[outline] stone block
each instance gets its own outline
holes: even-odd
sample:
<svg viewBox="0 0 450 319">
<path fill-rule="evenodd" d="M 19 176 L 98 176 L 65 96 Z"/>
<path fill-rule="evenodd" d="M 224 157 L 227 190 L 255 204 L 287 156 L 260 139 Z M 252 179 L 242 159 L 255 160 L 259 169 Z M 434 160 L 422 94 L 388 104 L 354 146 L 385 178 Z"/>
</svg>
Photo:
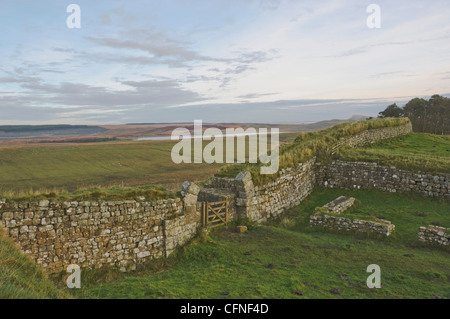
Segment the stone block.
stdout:
<svg viewBox="0 0 450 319">
<path fill-rule="evenodd" d="M 196 195 L 190 194 L 189 193 L 184 197 L 184 201 L 185 205 L 196 205 L 198 197 Z"/>
<path fill-rule="evenodd" d="M 196 196 L 198 195 L 200 191 L 200 187 L 194 183 L 189 181 L 185 181 L 182 186 L 182 188 L 181 192 L 182 196 L 186 196 L 189 194 L 195 195 Z"/>
<path fill-rule="evenodd" d="M 48 207 L 49 205 L 49 200 L 43 200 L 39 201 L 39 207 Z"/>
<path fill-rule="evenodd" d="M 242 233 L 246 232 L 248 230 L 247 226 L 237 226 L 236 228 L 237 232 Z"/>
</svg>

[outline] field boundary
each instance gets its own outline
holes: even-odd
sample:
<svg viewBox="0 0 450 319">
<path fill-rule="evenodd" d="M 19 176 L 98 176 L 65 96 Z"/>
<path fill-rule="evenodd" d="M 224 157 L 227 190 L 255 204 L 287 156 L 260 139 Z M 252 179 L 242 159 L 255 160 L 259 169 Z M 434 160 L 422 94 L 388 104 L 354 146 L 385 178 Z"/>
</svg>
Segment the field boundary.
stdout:
<svg viewBox="0 0 450 319">
<path fill-rule="evenodd" d="M 450 183 L 450 175 L 416 175 L 410 172 L 365 163 L 361 170 L 355 169 L 355 163 L 336 162 L 320 164 L 315 156 L 305 162 L 281 170 L 277 178 L 263 185 L 255 185 L 252 174 L 247 171 L 239 172 L 235 178 L 214 177 L 212 183 L 202 188 L 191 182 L 184 183 L 180 198 L 148 202 L 143 198 L 121 201 L 100 201 L 66 202 L 42 200 L 38 202 L 0 202 L 0 225 L 25 253 L 33 257 L 38 264 L 52 272 L 62 271 L 70 264 L 93 268 L 109 265 L 117 266 L 123 271 L 133 270 L 139 264 L 155 258 L 168 257 L 195 236 L 202 227 L 202 202 L 209 198 L 215 198 L 210 201 L 230 200 L 229 211 L 230 221 L 248 221 L 262 223 L 280 215 L 284 210 L 299 205 L 318 186 L 347 188 L 346 180 L 349 188 L 371 188 L 394 192 L 417 191 L 424 195 L 449 197 Z M 363 137 L 355 136 L 350 140 L 374 143 L 384 139 L 411 133 L 411 125 L 408 123 L 397 128 L 387 127 L 388 134 L 381 129 L 370 130 L 375 136 L 369 136 L 363 132 Z M 386 183 L 372 182 L 373 176 L 377 176 Z M 343 165 L 349 165 L 344 174 L 340 172 Z M 374 174 L 379 170 L 381 174 Z"/>
</svg>

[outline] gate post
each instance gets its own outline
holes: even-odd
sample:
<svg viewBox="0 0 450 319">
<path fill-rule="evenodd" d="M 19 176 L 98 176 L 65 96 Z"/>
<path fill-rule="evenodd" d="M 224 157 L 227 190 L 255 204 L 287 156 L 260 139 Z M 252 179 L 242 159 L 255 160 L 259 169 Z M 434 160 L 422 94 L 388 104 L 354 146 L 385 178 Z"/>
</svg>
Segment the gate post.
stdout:
<svg viewBox="0 0 450 319">
<path fill-rule="evenodd" d="M 202 223 L 203 227 L 206 227 L 207 225 L 207 207 L 208 203 L 206 202 L 202 202 Z"/>
</svg>

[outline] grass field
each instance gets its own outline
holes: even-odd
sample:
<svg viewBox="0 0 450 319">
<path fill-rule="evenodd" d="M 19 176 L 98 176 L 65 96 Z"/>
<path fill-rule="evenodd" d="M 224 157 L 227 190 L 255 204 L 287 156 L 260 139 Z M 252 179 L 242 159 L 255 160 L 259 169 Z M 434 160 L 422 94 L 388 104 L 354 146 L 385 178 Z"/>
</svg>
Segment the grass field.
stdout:
<svg viewBox="0 0 450 319">
<path fill-rule="evenodd" d="M 156 185 L 161 185 L 171 190 L 178 191 L 184 181 L 201 181 L 211 177 L 225 164 L 174 164 L 171 158 L 171 151 L 175 142 L 167 141 L 121 141 L 114 142 L 83 144 L 53 144 L 6 146 L 0 147 L 0 193 L 5 197 L 19 196 L 24 197 L 35 193 L 50 192 L 60 193 L 66 191 L 72 192 L 80 188 L 117 186 Z M 280 135 L 280 143 L 286 143 L 292 141 L 299 134 L 289 133 Z"/>
<path fill-rule="evenodd" d="M 87 271 L 82 274 L 82 289 L 70 291 L 78 298 L 284 298 L 431 298 L 435 296 L 450 298 L 450 250 L 443 248 L 425 246 L 417 241 L 418 227 L 435 222 L 448 226 L 450 222 L 450 202 L 407 195 L 390 194 L 372 191 L 317 190 L 299 206 L 284 214 L 280 222 L 269 226 L 251 226 L 247 233 L 241 234 L 225 229 L 217 230 L 207 237 L 199 238 L 168 259 L 153 262 L 139 273 L 127 274 L 104 270 Z M 362 214 L 382 216 L 392 221 L 396 226 L 394 236 L 382 240 L 361 236 L 328 233 L 308 226 L 309 216 L 316 206 L 320 206 L 341 195 L 355 196 L 361 203 L 358 213 Z M 382 289 L 368 289 L 366 285 L 368 264 L 378 264 L 381 268 Z"/>
<path fill-rule="evenodd" d="M 167 141 L 119 141 L 81 144 L 42 144 L 4 145 L 0 147 L 0 193 L 3 197 L 24 196 L 45 192 L 59 193 L 63 190 L 71 192 L 81 188 L 114 186 L 161 185 L 177 192 L 185 180 L 200 181 L 210 178 L 216 173 L 222 176 L 235 177 L 238 172 L 245 169 L 250 170 L 256 184 L 275 178 L 276 174 L 272 176 L 259 175 L 259 164 L 222 165 L 224 164 L 174 164 L 171 158 L 171 151 L 175 142 Z M 321 152 L 338 138 L 359 132 L 365 129 L 404 124 L 405 119 L 384 119 L 380 120 L 341 124 L 337 126 L 320 132 L 299 134 L 295 133 L 281 134 L 280 141 L 283 145 L 280 152 L 280 168 L 287 167 L 308 159 Z"/>
<path fill-rule="evenodd" d="M 179 186 L 186 180 L 198 181 L 212 176 L 219 168 L 219 164 L 174 164 L 171 159 L 171 149 L 175 143 L 168 141 L 150 141 L 148 142 L 117 142 L 80 145 L 56 145 L 12 147 L 2 148 L 0 154 L 0 193 L 9 192 L 28 192 L 29 189 L 40 190 L 65 189 L 71 192 L 81 187 L 118 185 L 130 186 L 148 184 L 158 184 L 179 190 Z"/>
<path fill-rule="evenodd" d="M 41 268 L 32 260 L 19 251 L 10 239 L 5 237 L 0 231 L 0 298 L 18 299 L 19 298 L 23 299 L 66 298 L 71 298 L 71 295 L 66 291 L 57 288 L 56 284 L 50 280 Z"/>
<path fill-rule="evenodd" d="M 400 137 L 361 148 L 345 148 L 340 150 L 339 157 L 344 160 L 359 161 L 369 161 L 414 171 L 419 171 L 441 173 L 450 173 L 450 136 L 435 135 L 424 133 L 414 133 L 409 135 Z"/>
</svg>

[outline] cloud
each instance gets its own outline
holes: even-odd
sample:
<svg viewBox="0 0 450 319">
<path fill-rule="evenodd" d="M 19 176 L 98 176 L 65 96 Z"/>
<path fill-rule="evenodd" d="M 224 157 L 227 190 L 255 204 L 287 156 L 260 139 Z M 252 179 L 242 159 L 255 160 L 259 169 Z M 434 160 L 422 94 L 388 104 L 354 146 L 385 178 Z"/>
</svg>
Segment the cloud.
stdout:
<svg viewBox="0 0 450 319">
<path fill-rule="evenodd" d="M 271 49 L 266 51 L 261 50 L 257 51 L 245 52 L 241 53 L 237 59 L 235 60 L 241 63 L 261 63 L 270 61 L 278 57 L 277 55 L 279 51 L 275 49 Z"/>
<path fill-rule="evenodd" d="M 19 118 L 21 123 L 85 123 L 103 124 L 112 123 L 153 122 L 191 122 L 198 119 L 208 122 L 265 123 L 306 123 L 318 121 L 325 119 L 347 119 L 356 114 L 362 114 L 368 116 L 375 116 L 388 105 L 395 102 L 401 106 L 413 97 L 401 97 L 394 99 L 306 99 L 278 100 L 267 102 L 240 101 L 239 103 L 213 103 L 203 100 L 197 96 L 193 96 L 193 103 L 177 107 L 166 105 L 166 98 L 160 95 L 161 101 L 148 99 L 148 103 L 133 104 L 144 100 L 129 100 L 133 95 L 132 91 L 126 91 L 123 97 L 116 93 L 109 93 L 101 88 L 87 88 L 96 91 L 100 98 L 107 98 L 102 105 L 96 101 L 95 106 L 74 104 L 63 107 L 37 107 L 29 105 L 35 99 L 28 97 L 22 98 L 19 102 L 15 96 L 0 96 L 0 103 L 4 107 L 0 108 L 1 124 L 14 124 Z M 168 81 L 124 81 L 123 84 L 135 89 L 134 93 L 139 95 L 151 92 L 148 96 L 153 95 L 159 88 L 169 94 L 168 87 L 177 88 L 179 84 Z M 88 89 L 82 85 L 66 85 L 59 89 L 66 92 L 65 99 L 80 98 L 79 91 Z M 240 97 L 249 99 L 271 94 L 249 94 Z M 185 100 L 183 96 L 179 94 L 178 98 Z M 123 104 L 124 100 L 129 104 Z M 89 92 L 91 98 L 93 93 Z"/>
<path fill-rule="evenodd" d="M 64 82 L 59 85 L 54 85 L 39 83 L 27 83 L 22 86 L 25 88 L 31 90 L 31 94 L 38 92 L 42 94 L 36 99 L 42 103 L 50 103 L 65 106 L 106 106 L 110 107 L 125 106 L 133 107 L 134 106 L 170 106 L 175 104 L 181 104 L 204 100 L 196 93 L 182 88 L 181 84 L 176 81 L 163 81 L 150 80 L 146 81 L 125 81 L 121 83 L 131 87 L 130 90 L 117 91 L 98 86 L 93 86 L 85 84 Z"/>
<path fill-rule="evenodd" d="M 110 6 L 92 5 L 81 30 L 68 30 L 61 21 L 53 19 L 50 8 L 43 4 L 42 19 L 47 24 L 39 26 L 38 21 L 26 26 L 3 21 L 4 38 L 0 60 L 0 110 L 6 119 L 49 120 L 79 121 L 84 118 L 98 121 L 133 122 L 150 117 L 155 122 L 209 117 L 209 121 L 217 121 L 223 118 L 262 122 L 310 120 L 344 116 L 352 106 L 356 110 L 349 115 L 377 108 L 375 115 L 386 106 L 383 100 L 353 100 L 339 98 L 392 97 L 397 95 L 424 94 L 445 91 L 448 86 L 449 73 L 436 74 L 449 71 L 448 44 L 448 2 L 427 6 L 417 1 L 383 2 L 383 27 L 379 31 L 366 28 L 366 5 L 355 1 L 328 0 L 325 4 L 312 1 L 270 0 L 220 0 L 206 3 L 166 2 L 120 2 Z"/>
<path fill-rule="evenodd" d="M 152 30 L 135 30 L 131 32 L 126 32 L 132 34 L 129 39 L 124 36 L 119 38 L 101 37 L 87 37 L 88 40 L 98 45 L 127 52 L 127 54 L 104 53 L 94 54 L 85 52 L 73 51 L 81 58 L 91 59 L 101 62 L 115 62 L 145 65 L 167 65 L 171 67 L 182 68 L 189 68 L 193 63 L 206 62 L 222 63 L 228 66 L 226 70 L 220 71 L 226 74 L 239 74 L 252 69 L 251 64 L 268 62 L 278 57 L 276 49 L 251 51 L 243 49 L 239 52 L 234 52 L 234 57 L 214 57 L 202 54 L 189 48 L 191 43 L 177 40 L 160 31 Z M 128 50 L 145 51 L 149 55 L 131 55 Z"/>
<path fill-rule="evenodd" d="M 110 25 L 112 24 L 112 20 L 109 14 L 108 13 L 104 13 L 100 16 L 100 20 L 102 24 L 106 25 Z"/>
<path fill-rule="evenodd" d="M 148 30 L 141 30 L 131 30 L 127 32 L 123 32 L 119 37 L 97 37 L 89 36 L 86 39 L 98 45 L 115 49 L 121 49 L 143 51 L 150 55 L 146 57 L 139 57 L 139 59 L 133 61 L 136 62 L 140 59 L 146 63 L 153 63 L 170 64 L 184 66 L 188 63 L 198 61 L 226 61 L 224 60 L 203 55 L 189 48 L 189 43 L 175 39 L 163 32 L 152 29 Z M 136 57 L 128 57 L 131 62 L 133 58 L 136 59 Z"/>
<path fill-rule="evenodd" d="M 332 58 L 346 57 L 355 55 L 364 54 L 375 48 L 383 47 L 387 47 L 402 46 L 414 44 L 421 44 L 431 42 L 446 40 L 450 38 L 450 35 L 445 35 L 443 36 L 434 37 L 426 38 L 420 38 L 415 40 L 405 41 L 393 41 L 381 42 L 373 44 L 368 45 L 364 45 L 353 48 L 349 50 L 343 51 L 334 55 L 330 55 L 325 57 Z"/>
<path fill-rule="evenodd" d="M 253 94 L 248 94 L 239 96 L 236 98 L 245 99 L 255 99 L 263 97 L 268 96 L 276 95 L 278 93 L 251 93 Z"/>
<path fill-rule="evenodd" d="M 79 83 L 70 83 L 64 82 L 57 85 L 45 83 L 41 79 L 26 81 L 22 79 L 21 83 L 22 92 L 10 94 L 0 93 L 0 114 L 2 123 L 7 123 L 16 120 L 27 122 L 33 120 L 37 122 L 41 121 L 46 123 L 60 120 L 79 123 L 94 119 L 99 122 L 116 122 L 121 119 L 128 117 L 138 120 L 133 114 L 138 110 L 146 113 L 148 117 L 159 109 L 169 106 L 193 102 L 200 102 L 204 100 L 199 94 L 186 89 L 178 82 L 173 80 L 159 81 L 155 80 L 137 81 L 124 81 L 120 83 L 130 88 L 126 90 L 113 90 L 100 86 L 95 86 Z M 0 80 L 10 83 L 13 80 L 15 84 L 19 79 L 10 78 L 4 78 Z"/>
<path fill-rule="evenodd" d="M 373 74 L 368 77 L 376 79 L 380 78 L 384 78 L 385 79 L 393 77 L 391 76 L 404 77 L 412 77 L 417 76 L 416 74 L 412 74 L 405 71 L 393 71 L 389 72 L 385 72 Z"/>
<path fill-rule="evenodd" d="M 195 104 L 174 108 L 169 108 L 164 111 L 161 121 L 193 121 L 197 119 L 201 119 L 205 122 L 217 122 L 219 118 L 221 122 L 254 123 L 305 123 L 319 121 L 324 119 L 324 114 L 326 114 L 326 119 L 347 119 L 356 114 L 363 114 L 369 116 L 375 116 L 388 105 L 388 102 L 383 100 L 333 99 L 299 99 L 297 100 L 278 100 L 270 102 L 248 102 L 242 101 L 238 103 L 217 103 Z M 145 118 L 145 110 L 139 110 L 138 114 Z"/>
<path fill-rule="evenodd" d="M 10 77 L 4 77 L 0 78 L 0 83 L 17 83 L 22 84 L 33 83 L 37 83 L 41 81 L 41 79 L 37 77 L 18 76 L 14 77 L 14 76 Z"/>
<path fill-rule="evenodd" d="M 279 8 L 281 4 L 281 0 L 259 0 L 260 4 L 261 5 L 263 9 L 271 10 L 275 10 Z"/>
<path fill-rule="evenodd" d="M 264 50 L 254 50 L 242 49 L 237 52 L 232 52 L 225 56 L 212 56 L 200 53 L 198 50 L 192 49 L 194 43 L 174 37 L 165 32 L 154 27 L 147 29 L 135 29 L 123 31 L 116 37 L 87 36 L 87 40 L 101 47 L 112 49 L 115 51 L 93 53 L 89 52 L 71 51 L 80 59 L 91 60 L 100 63 L 121 63 L 151 66 L 152 65 L 165 65 L 175 68 L 190 68 L 200 63 L 214 63 L 216 69 L 225 76 L 221 81 L 222 87 L 232 80 L 228 75 L 237 75 L 254 69 L 254 64 L 267 62 L 277 58 L 278 51 L 274 49 Z"/>
</svg>

